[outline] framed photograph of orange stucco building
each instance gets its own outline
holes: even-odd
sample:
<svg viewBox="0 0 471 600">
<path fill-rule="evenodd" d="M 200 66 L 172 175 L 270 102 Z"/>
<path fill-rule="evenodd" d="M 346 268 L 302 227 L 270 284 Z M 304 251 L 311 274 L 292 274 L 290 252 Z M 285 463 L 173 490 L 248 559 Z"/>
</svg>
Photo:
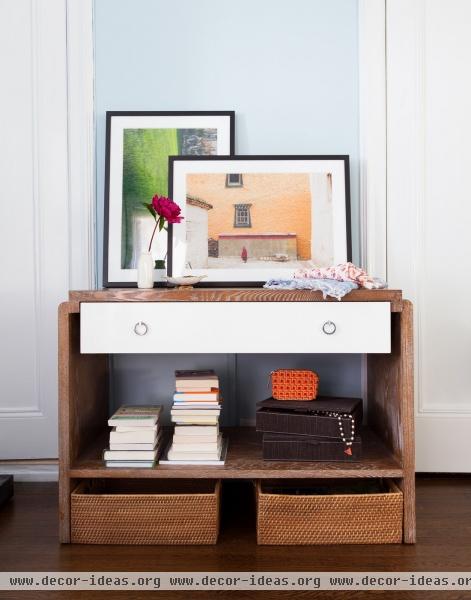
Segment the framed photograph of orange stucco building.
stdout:
<svg viewBox="0 0 471 600">
<path fill-rule="evenodd" d="M 169 194 L 180 206 L 184 215 L 184 226 L 176 228 L 169 238 L 168 265 L 170 275 L 206 275 L 203 285 L 259 285 L 272 278 L 289 278 L 298 267 L 327 266 L 351 259 L 349 171 L 349 156 L 240 156 L 186 157 L 182 156 L 169 158 Z"/>
</svg>

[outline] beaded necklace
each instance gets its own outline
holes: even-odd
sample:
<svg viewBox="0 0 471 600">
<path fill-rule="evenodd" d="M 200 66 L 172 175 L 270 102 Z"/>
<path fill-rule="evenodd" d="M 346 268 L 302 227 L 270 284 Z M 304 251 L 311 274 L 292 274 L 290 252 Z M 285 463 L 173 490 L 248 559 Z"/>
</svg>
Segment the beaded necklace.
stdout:
<svg viewBox="0 0 471 600">
<path fill-rule="evenodd" d="M 323 413 L 330 417 L 337 418 L 338 421 L 340 437 L 344 443 L 346 447 L 344 451 L 345 454 L 351 456 L 352 454 L 351 446 L 352 446 L 355 436 L 355 422 L 354 417 L 350 414 L 346 413 L 330 412 Z M 350 439 L 348 440 L 344 432 L 343 427 L 343 419 L 350 419 Z"/>
<path fill-rule="evenodd" d="M 340 437 L 345 445 L 344 453 L 349 456 L 353 455 L 351 447 L 353 444 L 355 436 L 355 420 L 353 416 L 348 413 L 344 413 L 329 411 L 317 411 L 315 410 L 310 413 L 315 415 L 332 417 L 338 419 L 339 431 Z M 350 439 L 347 438 L 344 432 L 342 419 L 350 419 Z M 294 413 L 295 412 L 299 412 L 299 409 L 295 409 Z"/>
</svg>

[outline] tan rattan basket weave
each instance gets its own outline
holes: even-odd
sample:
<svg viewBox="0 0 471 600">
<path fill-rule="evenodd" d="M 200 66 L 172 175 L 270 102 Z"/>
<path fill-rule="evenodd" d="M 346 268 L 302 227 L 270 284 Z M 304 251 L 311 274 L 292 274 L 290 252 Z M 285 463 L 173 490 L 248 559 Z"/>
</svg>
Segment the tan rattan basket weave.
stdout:
<svg viewBox="0 0 471 600">
<path fill-rule="evenodd" d="M 217 543 L 219 529 L 220 482 L 191 480 L 192 481 L 154 480 L 147 481 L 133 480 L 107 480 L 109 481 L 83 482 L 71 493 L 71 543 L 96 544 L 164 544 L 179 545 L 184 544 L 205 545 Z"/>
<path fill-rule="evenodd" d="M 261 482 L 256 482 L 257 510 L 257 543 L 264 545 L 385 544 L 402 542 L 403 499 L 402 493 L 393 482 L 389 482 L 389 492 L 373 494 L 298 495 L 266 493 Z"/>
</svg>

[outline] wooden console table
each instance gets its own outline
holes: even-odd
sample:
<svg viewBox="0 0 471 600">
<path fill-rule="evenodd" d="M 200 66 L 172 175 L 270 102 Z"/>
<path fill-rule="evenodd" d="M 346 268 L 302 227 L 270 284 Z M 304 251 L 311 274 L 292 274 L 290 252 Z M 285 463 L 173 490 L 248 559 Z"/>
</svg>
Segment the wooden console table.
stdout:
<svg viewBox="0 0 471 600">
<path fill-rule="evenodd" d="M 388 478 L 394 480 L 402 491 L 404 501 L 403 542 L 415 543 L 415 526 L 413 353 L 412 304 L 397 290 L 353 291 L 340 302 L 322 299 L 320 292 L 258 289 L 196 289 L 152 290 L 124 289 L 70 292 L 69 300 L 59 306 L 59 351 L 60 541 L 70 543 L 70 496 L 73 489 L 81 480 L 114 478 L 237 479 Z M 363 434 L 363 459 L 359 462 L 271 462 L 262 460 L 260 439 L 253 429 L 235 427 L 229 430 L 229 449 L 226 464 L 220 467 L 159 465 L 152 469 L 106 468 L 100 456 L 108 441 L 109 379 L 109 355 L 118 352 L 167 354 L 181 351 L 182 340 L 186 341 L 185 352 L 264 353 L 329 353 L 344 352 L 361 353 L 366 356 L 368 398 L 366 414 L 367 425 Z M 215 335 L 198 335 L 203 329 L 207 332 L 208 314 L 212 319 Z M 249 327 L 236 327 L 241 317 Z M 251 335 L 239 336 L 240 329 L 249 330 Z M 198 345 L 188 347 L 190 338 Z M 330 330 L 323 328 L 328 321 Z M 331 334 L 332 322 L 336 331 Z"/>
</svg>

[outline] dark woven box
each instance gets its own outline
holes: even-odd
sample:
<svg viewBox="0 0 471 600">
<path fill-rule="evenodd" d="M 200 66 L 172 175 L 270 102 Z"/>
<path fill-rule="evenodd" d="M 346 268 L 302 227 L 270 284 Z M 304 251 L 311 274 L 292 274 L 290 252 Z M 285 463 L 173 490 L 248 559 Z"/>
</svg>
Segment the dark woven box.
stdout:
<svg viewBox="0 0 471 600">
<path fill-rule="evenodd" d="M 351 446 L 347 447 L 341 440 L 337 440 L 321 437 L 276 434 L 266 433 L 263 437 L 263 460 L 310 461 L 332 461 L 353 462 L 361 460 L 362 446 L 360 436 L 356 436 Z M 351 454 L 345 452 L 347 449 L 351 451 Z"/>
<path fill-rule="evenodd" d="M 352 415 L 355 423 L 355 433 L 360 432 L 363 415 L 362 400 L 358 398 L 318 397 L 318 399 L 310 402 L 278 401 L 271 398 L 257 403 L 256 422 L 256 430 L 265 433 L 272 433 L 304 435 L 337 439 L 341 439 L 340 434 L 338 417 L 326 415 L 329 413 L 336 413 Z M 351 436 L 351 420 L 348 416 L 342 419 L 343 431 L 348 440 Z"/>
</svg>

